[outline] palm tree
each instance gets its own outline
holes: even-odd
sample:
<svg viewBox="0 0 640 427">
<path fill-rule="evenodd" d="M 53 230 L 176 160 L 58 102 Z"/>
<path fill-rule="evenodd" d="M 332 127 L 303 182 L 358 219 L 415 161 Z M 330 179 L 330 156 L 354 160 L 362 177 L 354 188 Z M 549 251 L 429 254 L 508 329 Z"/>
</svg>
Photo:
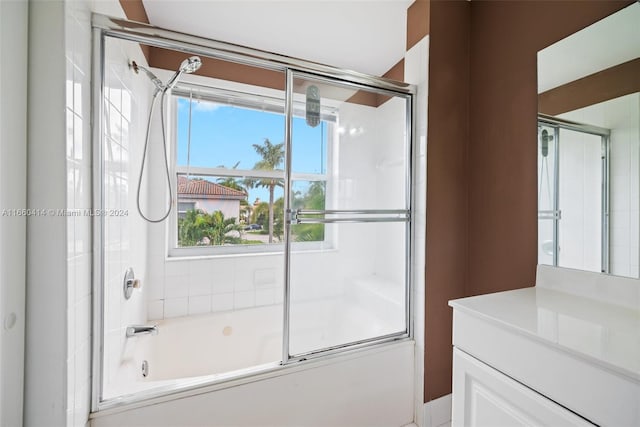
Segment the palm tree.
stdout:
<svg viewBox="0 0 640 427">
<path fill-rule="evenodd" d="M 222 245 L 228 243 L 240 243 L 240 238 L 235 236 L 231 232 L 235 231 L 239 235 L 242 227 L 236 223 L 236 218 L 225 218 L 221 211 L 215 211 L 210 214 L 195 210 L 188 210 L 184 218 L 179 219 L 179 230 L 178 228 L 180 246 L 194 246 L 207 241 L 209 245 Z"/>
<path fill-rule="evenodd" d="M 215 211 L 210 214 L 203 214 L 200 218 L 200 228 L 203 235 L 205 237 L 209 240 L 209 245 L 222 245 L 226 243 L 240 243 L 238 237 L 231 235 L 232 231 L 240 232 L 241 226 L 236 223 L 236 218 L 225 218 L 223 213 L 220 211 Z"/>
<path fill-rule="evenodd" d="M 263 158 L 255 164 L 253 170 L 280 170 L 278 168 L 284 159 L 284 143 L 277 144 L 273 145 L 267 137 L 261 145 L 257 144 L 253 144 L 253 149 Z M 284 180 L 280 178 L 263 178 L 259 179 L 246 179 L 244 182 L 248 188 L 261 187 L 269 189 L 269 213 L 268 217 L 269 223 L 269 243 L 273 243 L 274 223 L 274 192 L 276 187 L 284 187 Z"/>
<path fill-rule="evenodd" d="M 178 232 L 179 246 L 183 247 L 196 245 L 203 239 L 203 235 L 198 226 L 198 219 L 201 213 L 194 209 L 187 211 L 184 217 L 178 220 Z"/>
<path fill-rule="evenodd" d="M 242 185 L 237 178 L 231 177 L 228 177 L 224 178 L 217 178 L 216 183 L 225 187 L 237 190 L 247 194 L 247 190 Z"/>
<path fill-rule="evenodd" d="M 228 188 L 229 188 L 244 192 L 247 195 L 247 189 L 241 184 L 240 180 L 234 177 L 226 177 L 224 178 L 219 178 L 215 181 L 219 184 Z M 230 169 L 236 169 L 240 163 L 238 160 Z M 222 165 L 217 165 L 218 168 L 226 169 L 226 166 Z"/>
</svg>

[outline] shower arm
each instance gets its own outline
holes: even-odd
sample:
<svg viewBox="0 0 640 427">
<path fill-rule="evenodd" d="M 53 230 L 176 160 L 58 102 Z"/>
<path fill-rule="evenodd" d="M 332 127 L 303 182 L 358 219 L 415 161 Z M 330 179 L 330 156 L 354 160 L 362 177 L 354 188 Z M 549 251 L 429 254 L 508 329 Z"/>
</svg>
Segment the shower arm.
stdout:
<svg viewBox="0 0 640 427">
<path fill-rule="evenodd" d="M 155 86 L 157 91 L 161 91 L 165 89 L 165 87 L 160 79 L 153 73 L 145 67 L 138 65 L 135 61 L 131 61 L 130 66 L 134 71 L 137 75 L 141 69 L 152 82 Z"/>
</svg>

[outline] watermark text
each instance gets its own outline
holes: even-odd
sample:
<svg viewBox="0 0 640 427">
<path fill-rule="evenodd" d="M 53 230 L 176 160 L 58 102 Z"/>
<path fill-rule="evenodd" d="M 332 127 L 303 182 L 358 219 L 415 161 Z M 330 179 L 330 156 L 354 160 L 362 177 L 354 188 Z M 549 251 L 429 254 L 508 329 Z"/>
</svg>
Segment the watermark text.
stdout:
<svg viewBox="0 0 640 427">
<path fill-rule="evenodd" d="M 53 208 L 11 208 L 9 209 L 0 209 L 0 216 L 5 217 L 90 217 L 107 217 L 128 216 L 128 209 L 93 209 L 89 208 L 77 209 Z"/>
</svg>

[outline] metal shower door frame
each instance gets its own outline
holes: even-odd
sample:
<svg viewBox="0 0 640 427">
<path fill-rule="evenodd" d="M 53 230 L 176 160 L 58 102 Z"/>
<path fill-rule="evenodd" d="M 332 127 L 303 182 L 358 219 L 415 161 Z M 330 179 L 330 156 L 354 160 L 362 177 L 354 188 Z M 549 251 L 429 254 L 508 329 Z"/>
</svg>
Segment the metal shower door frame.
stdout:
<svg viewBox="0 0 640 427">
<path fill-rule="evenodd" d="M 299 70 L 293 67 L 287 67 L 286 72 L 285 115 L 286 119 L 285 138 L 285 177 L 284 200 L 285 222 L 284 232 L 285 248 L 285 273 L 283 315 L 284 325 L 281 363 L 285 365 L 295 362 L 307 360 L 342 351 L 346 348 L 357 348 L 367 346 L 373 343 L 385 343 L 413 336 L 412 315 L 413 311 L 411 294 L 412 290 L 413 241 L 412 237 L 413 231 L 412 209 L 414 205 L 413 176 L 415 169 L 413 151 L 413 124 L 414 98 L 413 93 L 400 93 L 344 80 L 316 74 L 306 70 Z M 407 165 L 404 183 L 406 209 L 317 210 L 292 210 L 291 205 L 292 159 L 293 96 L 294 78 L 300 78 L 359 89 L 371 90 L 383 95 L 404 97 L 406 111 L 405 134 L 405 141 Z M 405 222 L 405 228 L 405 331 L 351 342 L 292 355 L 290 350 L 291 278 L 291 225 L 303 223 L 365 223 L 368 222 Z M 357 215 L 343 218 L 326 218 L 325 215 Z M 321 215 L 325 218 L 300 218 L 308 215 L 314 216 Z M 358 217 L 363 215 L 371 217 L 366 218 Z"/>
<path fill-rule="evenodd" d="M 538 114 L 538 124 L 554 128 L 555 154 L 554 183 L 554 216 L 553 237 L 554 243 L 553 266 L 559 266 L 559 231 L 560 211 L 559 201 L 560 155 L 560 129 L 600 136 L 601 140 L 601 171 L 602 177 L 601 186 L 601 273 L 610 273 L 610 191 L 609 187 L 610 179 L 609 175 L 610 169 L 610 130 L 602 127 L 579 123 L 543 114 Z"/>
<path fill-rule="evenodd" d="M 268 69 L 286 72 L 286 149 L 290 154 L 293 104 L 292 81 L 294 73 L 352 86 L 405 97 L 407 110 L 405 127 L 406 131 L 407 159 L 406 189 L 408 209 L 398 213 L 406 215 L 406 242 L 405 319 L 406 331 L 334 347 L 300 357 L 292 357 L 284 347 L 282 365 L 259 370 L 251 369 L 236 376 L 219 380 L 187 381 L 183 384 L 161 387 L 146 393 L 124 396 L 102 401 L 104 346 L 104 258 L 103 249 L 105 225 L 103 217 L 94 217 L 92 233 L 93 237 L 92 356 L 92 385 L 91 412 L 132 405 L 145 400 L 163 397 L 173 393 L 200 393 L 203 387 L 212 390 L 252 381 L 258 376 L 280 375 L 294 363 L 316 358 L 331 358 L 343 353 L 370 347 L 386 345 L 413 338 L 413 284 L 414 242 L 412 238 L 416 228 L 412 211 L 416 196 L 411 188 L 416 179 L 416 160 L 414 155 L 415 134 L 414 129 L 415 95 L 418 89 L 413 85 L 271 53 L 163 29 L 148 25 L 93 13 L 92 20 L 92 52 L 93 60 L 92 117 L 93 207 L 100 209 L 105 203 L 103 153 L 105 70 L 105 45 L 107 38 L 111 38 L 176 50 L 189 54 L 205 56 Z M 285 311 L 283 322 L 288 325 L 288 311 L 290 288 L 287 267 L 285 283 Z M 289 174 L 287 182 L 290 186 L 291 165 L 289 156 L 288 164 L 285 168 L 285 174 Z M 290 197 L 289 187 L 285 192 L 285 199 Z M 290 208 L 290 200 L 285 201 Z M 285 262 L 288 268 L 288 255 Z"/>
</svg>

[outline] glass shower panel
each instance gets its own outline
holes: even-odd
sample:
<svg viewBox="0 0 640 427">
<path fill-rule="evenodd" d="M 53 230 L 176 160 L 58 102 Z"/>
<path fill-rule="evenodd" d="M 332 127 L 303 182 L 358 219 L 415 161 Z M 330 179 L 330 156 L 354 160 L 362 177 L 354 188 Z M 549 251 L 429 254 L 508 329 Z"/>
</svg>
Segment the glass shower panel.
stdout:
<svg viewBox="0 0 640 427">
<path fill-rule="evenodd" d="M 409 244 L 409 174 L 410 168 L 408 118 L 410 114 L 410 97 L 350 84 L 346 84 L 300 73 L 294 73 L 291 133 L 290 238 L 290 267 L 289 355 L 296 356 L 375 339 L 389 335 L 406 333 Z"/>
<path fill-rule="evenodd" d="M 159 389 L 181 381 L 209 381 L 242 373 L 260 366 L 275 366 L 281 361 L 284 270 L 283 226 L 284 136 L 285 73 L 199 55 L 203 66 L 193 74 L 182 73 L 172 89 L 165 91 L 163 109 L 157 96 L 152 110 L 157 81 L 166 85 L 188 53 L 153 47 L 149 63 L 138 43 L 106 37 L 104 53 L 104 91 L 99 144 L 102 176 L 97 176 L 104 202 L 101 208 L 129 214 L 97 218 L 97 226 L 102 228 L 102 310 L 101 400 L 109 400 L 145 390 Z M 144 221 L 137 207 L 139 196 L 142 211 L 152 218 L 159 218 L 167 207 L 171 195 L 172 211 L 160 224 Z M 138 285 L 128 295 L 123 291 L 125 271 L 132 266 Z M 168 172 L 164 162 L 165 145 L 169 154 Z M 139 73 L 127 65 L 135 59 Z M 149 144 L 145 144 L 150 110 Z M 167 173 L 175 190 L 169 193 Z"/>
<path fill-rule="evenodd" d="M 409 203 L 407 182 L 409 166 L 407 125 L 409 97 L 395 96 L 358 86 L 326 81 L 320 78 L 306 77 L 295 77 L 293 81 L 292 162 L 292 180 L 322 180 L 326 182 L 326 197 L 325 210 L 370 210 L 407 209 Z M 312 102 L 311 93 L 318 97 L 318 112 L 315 116 L 309 111 L 308 104 Z"/>
<path fill-rule="evenodd" d="M 558 198 L 561 217 L 558 223 L 558 266 L 600 272 L 602 268 L 602 204 L 603 168 L 602 136 L 560 128 L 559 133 L 559 173 Z"/>
<path fill-rule="evenodd" d="M 319 251 L 310 251 L 293 242 L 291 256 L 291 267 L 290 352 L 293 356 L 406 331 L 406 283 L 405 268 L 407 256 L 407 237 L 408 225 L 402 222 L 358 223 L 325 224 L 327 237 L 332 239 L 332 245 Z M 310 224 L 292 225 L 292 234 L 298 235 L 296 228 L 306 227 Z"/>
</svg>

